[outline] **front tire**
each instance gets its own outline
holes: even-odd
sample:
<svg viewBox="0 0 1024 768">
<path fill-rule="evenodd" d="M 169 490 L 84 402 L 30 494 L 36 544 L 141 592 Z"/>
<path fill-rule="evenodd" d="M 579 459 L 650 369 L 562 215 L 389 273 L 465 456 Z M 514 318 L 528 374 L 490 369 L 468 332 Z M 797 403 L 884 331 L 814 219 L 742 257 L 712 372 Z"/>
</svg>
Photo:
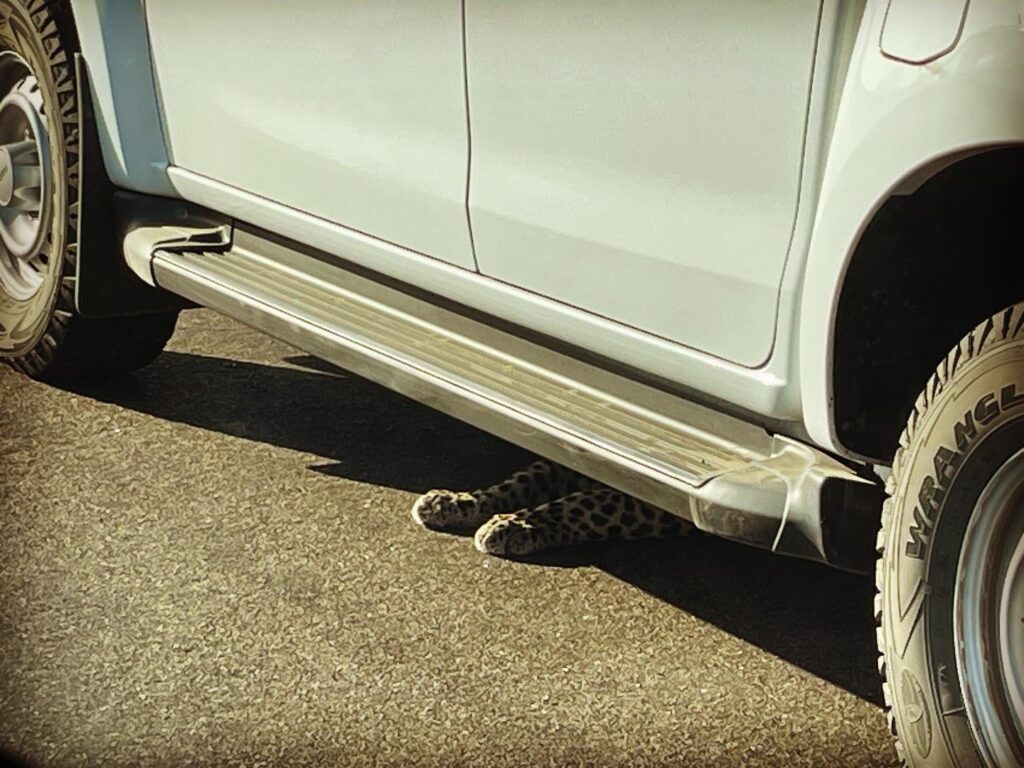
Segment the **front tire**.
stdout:
<svg viewBox="0 0 1024 768">
<path fill-rule="evenodd" d="M 895 458 L 879 539 L 877 615 L 885 698 L 899 755 L 909 766 L 1024 766 L 1024 306 L 1022 302 L 994 316 L 973 330 L 945 358 L 917 400 Z"/>
<path fill-rule="evenodd" d="M 29 376 L 46 379 L 120 374 L 149 364 L 161 351 L 173 332 L 177 312 L 100 320 L 81 317 L 76 312 L 74 291 L 77 268 L 77 204 L 79 164 L 78 109 L 74 57 L 77 41 L 69 3 L 50 0 L 0 0 L 0 358 Z"/>
</svg>

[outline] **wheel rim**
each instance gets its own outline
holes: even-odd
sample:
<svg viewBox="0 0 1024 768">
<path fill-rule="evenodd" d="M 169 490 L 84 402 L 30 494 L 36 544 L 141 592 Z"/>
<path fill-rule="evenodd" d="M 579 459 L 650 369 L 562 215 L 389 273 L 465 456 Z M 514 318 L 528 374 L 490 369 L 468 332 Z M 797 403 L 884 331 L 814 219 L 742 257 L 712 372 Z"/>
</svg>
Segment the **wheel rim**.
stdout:
<svg viewBox="0 0 1024 768">
<path fill-rule="evenodd" d="M 957 660 L 968 718 L 983 757 L 989 765 L 1010 765 L 1024 762 L 1024 453 L 1022 449 L 1000 468 L 985 487 L 971 516 L 960 557 L 954 607 Z"/>
<path fill-rule="evenodd" d="M 38 82 L 23 58 L 9 50 L 0 54 L 0 289 L 16 300 L 24 301 L 34 296 L 43 285 L 49 260 L 43 249 L 50 203 L 50 187 L 49 139 L 47 134 L 43 99 Z"/>
</svg>

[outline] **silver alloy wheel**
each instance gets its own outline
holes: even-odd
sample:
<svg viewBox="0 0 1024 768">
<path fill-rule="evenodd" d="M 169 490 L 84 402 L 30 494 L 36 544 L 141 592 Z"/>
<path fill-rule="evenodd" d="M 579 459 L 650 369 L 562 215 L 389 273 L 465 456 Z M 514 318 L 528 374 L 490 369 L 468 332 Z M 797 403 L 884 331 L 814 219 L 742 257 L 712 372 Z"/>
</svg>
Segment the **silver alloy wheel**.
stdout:
<svg viewBox="0 0 1024 768">
<path fill-rule="evenodd" d="M 0 54 L 0 290 L 20 302 L 29 299 L 42 287 L 48 266 L 48 256 L 43 250 L 50 205 L 50 181 L 49 141 L 45 125 L 44 104 L 38 82 L 23 58 L 16 53 L 6 51 Z"/>
<path fill-rule="evenodd" d="M 963 683 L 964 703 L 975 739 L 986 762 L 992 766 L 1015 765 L 1024 761 L 1024 453 L 1022 449 L 999 469 L 986 486 L 976 505 L 966 532 L 958 566 L 958 578 L 954 601 L 955 632 L 959 672 Z"/>
</svg>

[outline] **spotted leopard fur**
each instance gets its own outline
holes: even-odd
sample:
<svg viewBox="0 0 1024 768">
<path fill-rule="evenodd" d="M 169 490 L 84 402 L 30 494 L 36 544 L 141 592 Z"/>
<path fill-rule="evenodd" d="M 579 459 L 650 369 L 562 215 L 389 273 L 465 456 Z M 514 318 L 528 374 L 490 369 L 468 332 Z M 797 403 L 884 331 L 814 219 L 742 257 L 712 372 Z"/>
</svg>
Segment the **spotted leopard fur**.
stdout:
<svg viewBox="0 0 1024 768">
<path fill-rule="evenodd" d="M 548 549 L 595 541 L 677 536 L 688 532 L 691 526 L 680 518 L 555 464 L 541 460 L 499 483 L 483 490 L 464 492 L 433 490 L 419 497 L 411 510 L 415 521 L 430 529 L 450 531 L 476 530 L 474 541 L 477 550 L 495 555 L 522 556 Z"/>
</svg>

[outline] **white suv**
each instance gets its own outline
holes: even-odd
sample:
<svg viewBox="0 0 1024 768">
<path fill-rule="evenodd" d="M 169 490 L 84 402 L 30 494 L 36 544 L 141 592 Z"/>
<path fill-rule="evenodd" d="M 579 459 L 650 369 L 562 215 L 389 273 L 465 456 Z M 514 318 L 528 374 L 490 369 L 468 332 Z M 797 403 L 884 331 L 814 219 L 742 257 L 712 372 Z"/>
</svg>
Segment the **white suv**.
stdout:
<svg viewBox="0 0 1024 768">
<path fill-rule="evenodd" d="M 1024 5 L 1018 0 L 694 0 L 687 2 L 488 0 L 311 0 L 293 5 L 267 0 L 0 0 L 0 356 L 28 375 L 45 379 L 124 372 L 144 365 L 160 352 L 182 307 L 206 305 L 668 510 L 714 534 L 856 570 L 877 565 L 879 640 L 896 745 L 910 766 L 1024 765 L 1024 266 L 1019 243 L 1024 211 Z"/>
</svg>

